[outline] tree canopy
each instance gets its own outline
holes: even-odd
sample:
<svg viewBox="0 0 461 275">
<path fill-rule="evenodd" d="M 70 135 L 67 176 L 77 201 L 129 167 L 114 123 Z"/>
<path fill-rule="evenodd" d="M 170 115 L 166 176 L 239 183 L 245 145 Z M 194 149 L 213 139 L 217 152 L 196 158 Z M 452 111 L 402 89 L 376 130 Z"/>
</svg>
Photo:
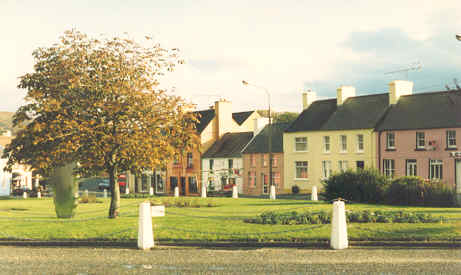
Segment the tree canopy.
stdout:
<svg viewBox="0 0 461 275">
<path fill-rule="evenodd" d="M 124 37 L 103 38 L 99 39 L 91 38 L 80 32 L 74 30 L 65 32 L 58 43 L 49 47 L 39 48 L 33 52 L 35 63 L 33 72 L 21 76 L 18 87 L 27 90 L 27 104 L 19 108 L 14 116 L 13 125 L 20 125 L 27 122 L 27 126 L 18 132 L 12 143 L 5 148 L 4 157 L 9 157 L 8 168 L 17 163 L 30 165 L 46 174 L 50 169 L 76 161 L 79 165 L 79 174 L 90 174 L 104 170 L 110 175 L 112 200 L 109 217 L 116 217 L 119 212 L 119 187 L 116 179 L 118 171 L 137 170 L 161 166 L 178 154 L 178 149 L 192 149 L 198 146 L 198 140 L 194 138 L 196 119 L 192 112 L 183 111 L 188 107 L 184 100 L 159 88 L 161 75 L 174 70 L 175 66 L 184 62 L 179 57 L 178 49 L 165 49 L 153 42 L 150 37 L 146 37 L 142 45 Z"/>
</svg>

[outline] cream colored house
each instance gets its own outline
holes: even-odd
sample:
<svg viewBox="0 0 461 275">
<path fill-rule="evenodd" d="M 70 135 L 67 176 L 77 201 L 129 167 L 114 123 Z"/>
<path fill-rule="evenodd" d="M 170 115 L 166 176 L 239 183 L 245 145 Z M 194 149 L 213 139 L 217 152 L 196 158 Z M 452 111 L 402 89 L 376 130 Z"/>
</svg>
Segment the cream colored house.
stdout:
<svg viewBox="0 0 461 275">
<path fill-rule="evenodd" d="M 303 106 L 304 110 L 297 119 L 284 133 L 284 173 L 285 189 L 295 185 L 308 192 L 315 186 L 322 189 L 322 180 L 327 178 L 334 173 L 347 169 L 376 168 L 377 156 L 377 147 L 374 129 L 377 124 L 384 116 L 389 106 L 389 93 L 361 96 L 356 96 L 354 87 L 342 86 L 337 89 L 337 98 L 316 101 L 315 93 L 303 93 Z M 397 87 L 397 90 L 404 89 L 406 87 Z"/>
</svg>

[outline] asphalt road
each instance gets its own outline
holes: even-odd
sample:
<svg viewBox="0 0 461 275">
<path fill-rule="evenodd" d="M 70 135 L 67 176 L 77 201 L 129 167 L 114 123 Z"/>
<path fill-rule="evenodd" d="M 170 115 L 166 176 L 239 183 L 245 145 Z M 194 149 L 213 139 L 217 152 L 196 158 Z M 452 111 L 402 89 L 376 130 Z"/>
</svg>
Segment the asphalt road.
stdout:
<svg viewBox="0 0 461 275">
<path fill-rule="evenodd" d="M 92 274 L 461 274 L 461 250 L 453 248 L 375 248 L 351 248 L 339 251 L 327 249 L 287 248 L 220 248 L 212 249 L 172 247 L 158 247 L 150 251 L 142 251 L 134 249 L 113 248 L 31 247 L 0 246 L 0 274 L 77 274 L 81 275 Z"/>
</svg>

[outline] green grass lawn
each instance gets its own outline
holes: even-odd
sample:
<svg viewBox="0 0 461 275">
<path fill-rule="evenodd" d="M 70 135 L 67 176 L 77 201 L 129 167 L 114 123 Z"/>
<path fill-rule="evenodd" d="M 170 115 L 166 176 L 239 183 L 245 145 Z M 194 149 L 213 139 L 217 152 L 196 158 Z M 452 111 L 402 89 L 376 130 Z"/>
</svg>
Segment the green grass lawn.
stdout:
<svg viewBox="0 0 461 275">
<path fill-rule="evenodd" d="M 242 219 L 256 216 L 265 211 L 287 212 L 292 211 L 317 211 L 322 210 L 331 211 L 332 204 L 299 200 L 283 200 L 253 199 L 209 198 L 217 207 L 189 208 L 170 207 L 166 209 L 166 216 L 153 218 L 154 235 L 155 241 L 190 242 L 238 241 L 283 241 L 281 242 L 328 240 L 330 236 L 330 225 L 266 225 L 245 223 Z M 72 219 L 56 219 L 52 199 L 45 198 L 43 199 L 18 199 L 0 200 L 0 239 L 60 240 L 64 239 L 83 240 L 93 239 L 104 240 L 131 240 L 137 238 L 138 218 L 138 205 L 147 199 L 121 199 L 121 217 L 114 220 L 107 218 L 110 199 L 100 199 L 103 203 L 82 204 L 78 206 L 76 216 Z M 461 239 L 461 208 L 403 207 L 362 204 L 346 204 L 346 210 L 402 210 L 432 214 L 436 216 L 444 216 L 451 219 L 448 223 L 411 224 L 405 223 L 394 224 L 366 223 L 348 223 L 349 240 L 448 240 Z"/>
</svg>

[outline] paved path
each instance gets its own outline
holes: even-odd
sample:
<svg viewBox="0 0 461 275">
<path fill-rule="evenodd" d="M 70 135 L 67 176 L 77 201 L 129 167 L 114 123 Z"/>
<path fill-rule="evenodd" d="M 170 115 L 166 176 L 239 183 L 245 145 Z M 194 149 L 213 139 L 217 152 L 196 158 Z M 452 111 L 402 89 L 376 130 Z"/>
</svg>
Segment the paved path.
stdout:
<svg viewBox="0 0 461 275">
<path fill-rule="evenodd" d="M 134 249 L 112 248 L 29 247 L 0 246 L 0 274 L 164 274 L 461 274 L 461 253 L 460 249 L 440 248 L 352 248 L 345 250 L 337 251 L 326 249 L 284 248 L 247 248 L 243 249 L 225 248 L 213 249 L 169 247 L 159 247 L 153 250 L 145 252 Z"/>
</svg>

